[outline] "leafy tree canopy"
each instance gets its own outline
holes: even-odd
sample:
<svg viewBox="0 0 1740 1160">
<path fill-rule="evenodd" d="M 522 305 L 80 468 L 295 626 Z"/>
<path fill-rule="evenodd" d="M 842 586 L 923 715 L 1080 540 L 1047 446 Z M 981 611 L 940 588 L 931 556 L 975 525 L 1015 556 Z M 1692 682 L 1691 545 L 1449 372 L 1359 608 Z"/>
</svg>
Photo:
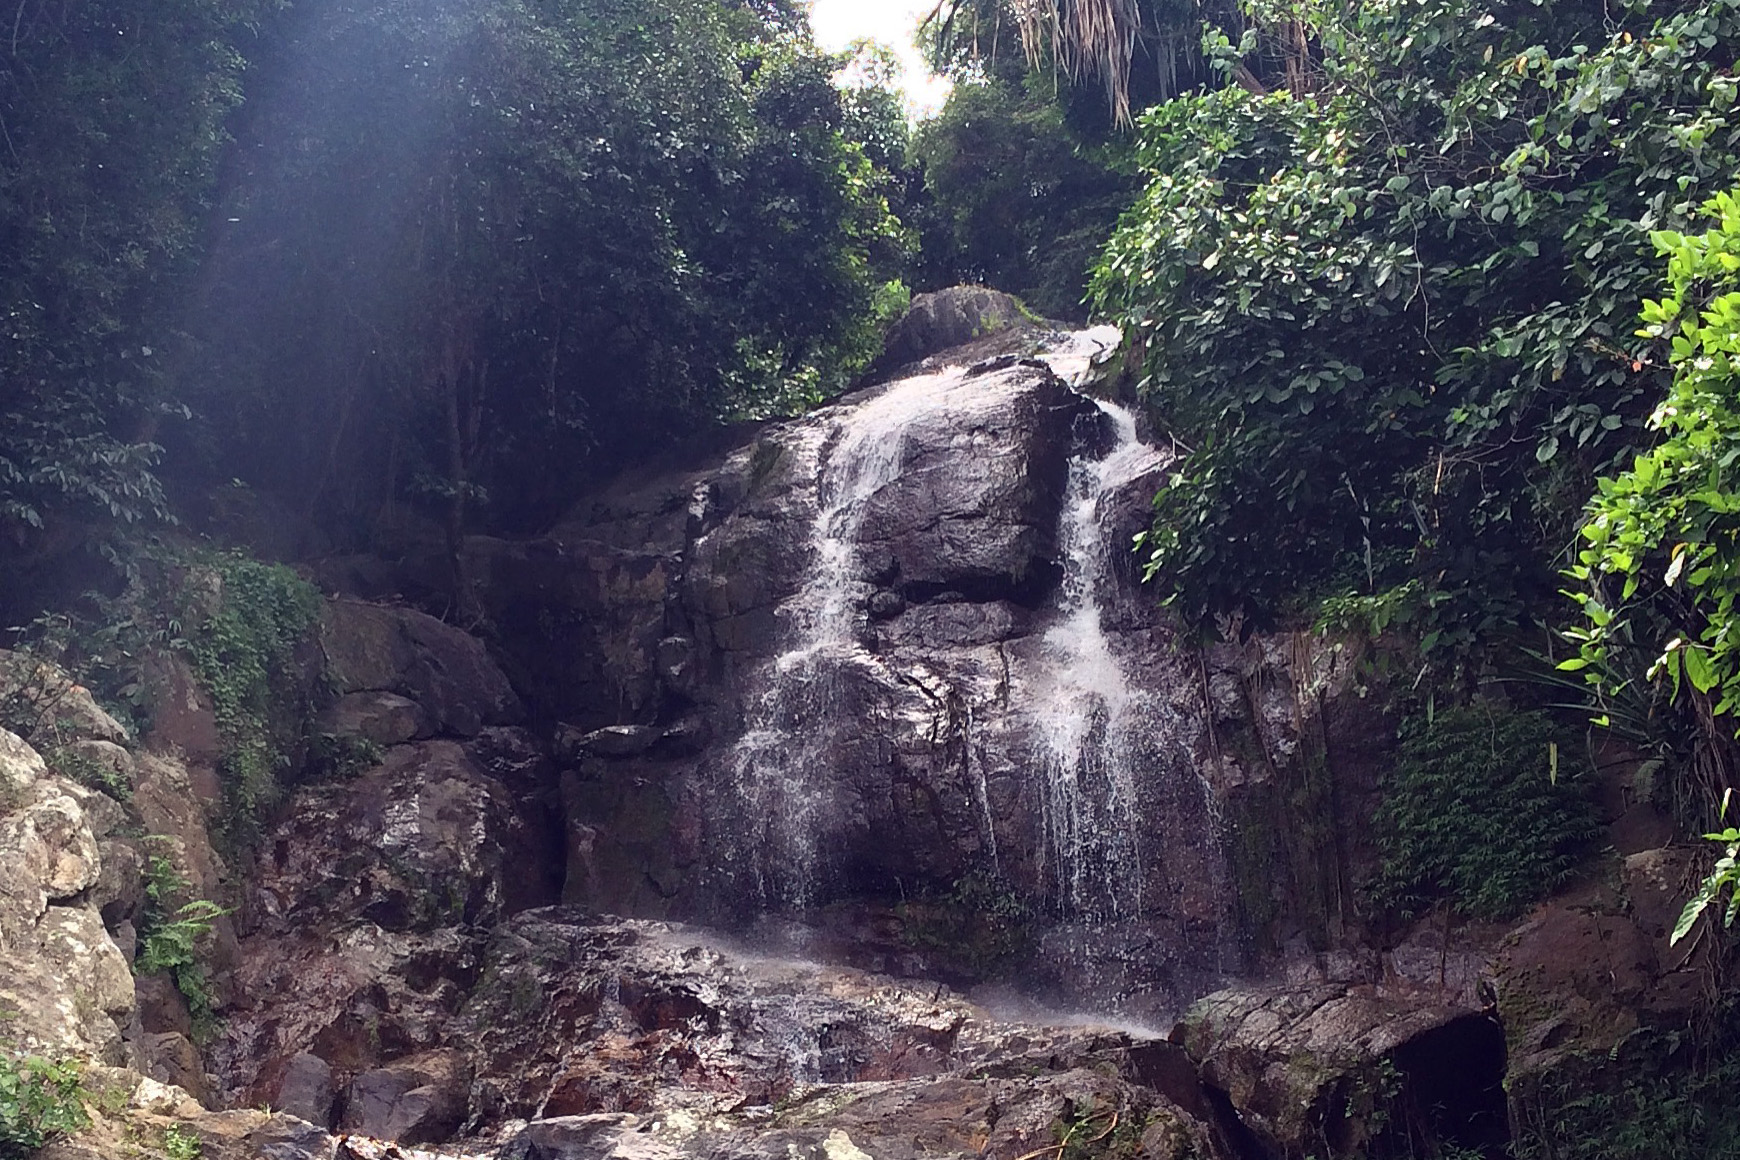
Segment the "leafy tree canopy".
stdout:
<svg viewBox="0 0 1740 1160">
<path fill-rule="evenodd" d="M 1158 106 L 1142 120 L 1140 154 L 1149 183 L 1094 272 L 1095 303 L 1122 323 L 1143 367 L 1140 390 L 1180 454 L 1143 547 L 1165 598 L 1202 624 L 1261 623 L 1321 602 L 1377 626 L 1405 620 L 1428 652 L 1510 634 L 1553 604 L 1555 555 L 1568 540 L 1593 475 L 1633 449 L 1666 376 L 1630 320 L 1655 277 L 1649 231 L 1684 228 L 1708 195 L 1732 181 L 1740 138 L 1731 65 L 1740 33 L 1734 0 L 1671 6 L 1528 0 L 1471 7 L 1442 0 L 1376 0 L 1347 9 L 1308 10 L 1315 72 L 1301 91 L 1258 95 L 1235 87 Z M 1250 45 L 1214 38 L 1213 48 L 1229 68 Z"/>
<path fill-rule="evenodd" d="M 984 282 L 1018 295 L 1047 317 L 1081 317 L 1089 267 L 1138 188 L 1126 144 L 1085 140 L 1070 127 L 1046 79 L 1030 74 L 1017 80 L 993 75 L 958 81 L 939 117 L 921 126 L 913 145 L 934 209 L 936 229 L 926 240 L 932 283 Z"/>
<path fill-rule="evenodd" d="M 158 306 L 187 270 L 224 140 L 224 119 L 240 98 L 243 45 L 272 6 L 270 0 L 214 4 L 204 0 L 24 0 L 8 11 L 7 34 L 0 42 L 0 484 L 0 532 L 25 554 L 50 551 L 84 520 L 131 522 L 165 515 L 165 500 L 154 475 L 156 419 L 166 405 L 165 363 L 173 342 L 171 321 Z"/>
<path fill-rule="evenodd" d="M 279 29 L 239 143 L 243 166 L 225 200 L 226 225 L 209 266 L 208 295 L 192 327 L 204 343 L 191 394 L 205 421 L 202 454 L 211 472 L 293 492 L 344 527 L 361 528 L 390 502 L 416 496 L 535 519 L 570 492 L 580 464 L 604 470 L 670 436 L 782 393 L 795 378 L 811 396 L 834 386 L 870 353 L 872 292 L 898 265 L 906 241 L 888 203 L 890 176 L 873 161 L 832 75 L 839 66 L 795 30 L 789 13 L 705 0 L 446 3 L 375 0 L 312 6 Z"/>
<path fill-rule="evenodd" d="M 1205 21 L 1238 35 L 1245 27 L 1240 5 L 1227 0 L 942 0 L 924 23 L 922 33 L 937 68 L 959 80 L 994 75 L 1014 81 L 1026 70 L 1048 78 L 1079 127 L 1128 126 L 1133 112 L 1199 85 L 1208 78 L 1200 48 L 1200 30 Z"/>
</svg>

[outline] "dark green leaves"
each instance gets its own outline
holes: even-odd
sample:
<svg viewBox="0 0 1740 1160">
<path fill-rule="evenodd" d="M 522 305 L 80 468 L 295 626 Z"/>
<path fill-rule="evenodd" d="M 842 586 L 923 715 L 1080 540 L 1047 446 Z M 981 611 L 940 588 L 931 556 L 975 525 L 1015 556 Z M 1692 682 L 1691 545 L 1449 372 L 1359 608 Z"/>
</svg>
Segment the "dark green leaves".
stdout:
<svg viewBox="0 0 1740 1160">
<path fill-rule="evenodd" d="M 39 1057 L 14 1057 L 10 1052 L 0 1055 L 0 1159 L 19 1160 L 32 1155 L 48 1141 L 83 1128 L 90 1122 L 83 1103 L 91 1094 L 83 1088 L 80 1067 L 73 1062 L 55 1063 Z"/>
<path fill-rule="evenodd" d="M 1740 529 L 1740 417 L 1734 390 L 1740 382 L 1740 194 L 1722 193 L 1705 207 L 1714 226 L 1700 235 L 1658 229 L 1650 237 L 1667 262 L 1669 289 L 1661 301 L 1644 301 L 1640 336 L 1657 344 L 1675 371 L 1673 383 L 1648 422 L 1662 437 L 1626 469 L 1600 481 L 1583 526 L 1577 564 L 1568 571 L 1586 622 L 1568 634 L 1579 647 L 1579 667 L 1595 687 L 1612 689 L 1630 678 L 1614 645 L 1640 637 L 1658 650 L 1648 676 L 1665 682 L 1677 698 L 1684 682 L 1710 699 L 1718 717 L 1740 708 L 1740 627 L 1735 620 L 1740 581 L 1735 561 Z"/>
<path fill-rule="evenodd" d="M 1447 899 L 1458 912 L 1480 918 L 1507 919 L 1566 880 L 1600 829 L 1583 762 L 1571 759 L 1582 748 L 1561 735 L 1546 714 L 1519 712 L 1497 704 L 1479 703 L 1407 721 L 1395 770 L 1384 781 L 1384 801 L 1373 822 L 1383 862 L 1372 892 L 1379 905 L 1409 917 L 1439 899 Z"/>
<path fill-rule="evenodd" d="M 339 534 L 366 539 L 377 514 L 402 501 L 523 528 L 559 511 L 581 482 L 740 410 L 764 411 L 838 389 L 873 337 L 872 298 L 899 266 L 905 239 L 889 206 L 890 178 L 869 153 L 894 147 L 867 94 L 845 97 L 831 79 L 839 64 L 790 28 L 784 5 L 746 7 L 713 0 L 493 0 L 472 4 L 375 1 L 310 9 L 282 26 L 251 96 L 241 153 L 253 160 L 226 197 L 232 223 L 210 268 L 214 292 L 196 327 L 205 344 L 194 375 L 213 473 L 300 495 Z"/>
<path fill-rule="evenodd" d="M 53 541 L 33 530 L 65 538 L 77 524 L 126 524 L 166 515 L 155 473 L 158 451 L 150 434 L 164 415 L 165 374 L 174 326 L 166 293 L 186 274 L 217 161 L 226 140 L 223 121 L 238 99 L 241 62 L 236 46 L 270 4 L 259 0 L 214 5 L 203 0 L 73 0 L 67 3 L 24 0 L 9 10 L 0 81 L 4 147 L 0 147 L 0 526 L 27 546 Z"/>
<path fill-rule="evenodd" d="M 1642 13 L 1573 0 L 1500 6 L 1478 27 L 1462 5 L 1383 1 L 1317 17 L 1322 58 L 1305 96 L 1224 91 L 1162 104 L 1143 119 L 1139 152 L 1149 183 L 1095 269 L 1093 293 L 1144 360 L 1143 393 L 1159 423 L 1189 449 L 1157 503 L 1149 569 L 1167 598 L 1203 621 L 1234 614 L 1262 623 L 1335 594 L 1372 600 L 1407 591 L 1415 639 L 1467 643 L 1523 628 L 1528 607 L 1551 605 L 1556 554 L 1594 474 L 1628 456 L 1663 376 L 1630 321 L 1654 277 L 1647 232 L 1681 226 L 1740 159 L 1740 128 L 1723 112 L 1734 98 L 1725 67 L 1740 39 L 1740 16 L 1724 1 L 1695 6 L 1653 23 Z"/>
</svg>

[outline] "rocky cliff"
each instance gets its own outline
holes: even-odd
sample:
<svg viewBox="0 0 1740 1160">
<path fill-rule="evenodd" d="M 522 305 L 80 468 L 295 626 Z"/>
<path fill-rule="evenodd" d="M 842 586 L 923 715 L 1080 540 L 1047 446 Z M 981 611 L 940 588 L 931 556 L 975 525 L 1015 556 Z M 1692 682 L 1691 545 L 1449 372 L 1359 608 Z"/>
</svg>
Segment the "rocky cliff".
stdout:
<svg viewBox="0 0 1740 1160">
<path fill-rule="evenodd" d="M 445 562 L 422 553 L 322 561 L 314 571 L 331 593 L 298 685 L 317 710 L 308 732 L 351 759 L 301 778 L 246 847 L 217 854 L 221 729 L 189 669 L 160 657 L 151 734 L 140 744 L 60 673 L 8 679 L 50 690 L 25 737 L 0 732 L 0 1032 L 22 1051 L 93 1061 L 96 1127 L 51 1154 L 101 1157 L 186 1125 L 212 1157 L 412 1155 L 411 1146 L 495 1156 L 1156 1157 L 1409 1156 L 1451 1145 L 1496 1158 L 1540 1094 L 1646 1027 L 1682 1024 L 1698 1003 L 1704 960 L 1668 953 L 1665 929 L 1694 869 L 1643 810 L 1613 807 L 1619 860 L 1521 922 L 1381 928 L 1362 897 L 1375 858 L 1366 827 L 1396 732 L 1357 641 L 1300 633 L 1198 647 L 1144 597 L 1125 550 L 1167 463 L 1123 409 L 1072 391 L 1097 340 L 1015 328 L 913 366 L 799 420 L 755 428 L 736 445 L 618 481 L 535 540 L 471 539 L 464 568 L 489 619 L 474 636 L 406 604 L 453 608 Z M 217 1019 L 208 1027 L 164 976 L 129 978 L 155 857 L 227 911 L 200 940 Z"/>
</svg>

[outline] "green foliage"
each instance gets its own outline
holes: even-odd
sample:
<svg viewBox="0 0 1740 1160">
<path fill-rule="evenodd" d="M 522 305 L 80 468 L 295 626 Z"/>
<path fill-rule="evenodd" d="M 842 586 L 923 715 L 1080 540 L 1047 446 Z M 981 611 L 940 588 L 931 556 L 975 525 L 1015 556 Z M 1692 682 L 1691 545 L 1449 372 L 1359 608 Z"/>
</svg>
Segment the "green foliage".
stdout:
<svg viewBox="0 0 1740 1160">
<path fill-rule="evenodd" d="M 146 905 L 139 926 L 139 950 L 133 967 L 138 974 L 167 973 L 187 1002 L 198 1040 L 209 1036 L 216 1024 L 212 991 L 201 960 L 200 943 L 210 933 L 213 920 L 229 912 L 207 899 L 186 900 L 192 888 L 171 859 L 161 852 L 148 854 L 145 876 Z"/>
<path fill-rule="evenodd" d="M 0 658 L 0 726 L 28 741 L 51 715 L 55 706 L 65 695 L 67 686 L 61 674 L 34 651 L 27 648 L 13 651 L 9 657 Z"/>
<path fill-rule="evenodd" d="M 1127 1160 L 1141 1154 L 1142 1120 L 1128 1109 L 1114 1104 L 1103 1104 L 1090 1097 L 1081 1103 L 1067 1102 L 1064 1114 L 1051 1124 L 1056 1146 L 1042 1150 L 1042 1154 L 1052 1154 L 1049 1160 Z"/>
<path fill-rule="evenodd" d="M 1661 437 L 1655 446 L 1613 477 L 1601 479 L 1581 533 L 1586 542 L 1567 575 L 1580 586 L 1574 595 L 1587 622 L 1570 633 L 1580 652 L 1559 668 L 1583 672 L 1595 686 L 1610 690 L 1640 677 L 1618 663 L 1618 647 L 1641 637 L 1660 649 L 1642 678 L 1667 681 L 1677 699 L 1684 683 L 1713 702 L 1717 717 L 1740 707 L 1740 622 L 1736 618 L 1736 598 L 1740 596 L 1740 466 L 1740 406 L 1736 405 L 1740 352 L 1740 196 L 1722 192 L 1704 207 L 1717 224 L 1699 236 L 1659 230 L 1650 235 L 1658 251 L 1668 258 L 1668 292 L 1661 301 L 1644 301 L 1642 336 L 1664 346 L 1675 378 L 1648 423 Z"/>
<path fill-rule="evenodd" d="M 1382 863 L 1370 892 L 1379 906 L 1405 917 L 1413 915 L 1443 897 L 1460 913 L 1482 918 L 1508 919 L 1567 880 L 1589 849 L 1600 827 L 1578 745 L 1567 739 L 1544 713 L 1511 710 L 1481 701 L 1430 716 L 1417 715 L 1404 722 L 1396 765 L 1382 783 L 1383 801 L 1373 822 Z"/>
<path fill-rule="evenodd" d="M 163 1130 L 162 1147 L 166 1160 L 200 1160 L 203 1155 L 203 1144 L 198 1135 L 177 1125 L 171 1125 Z"/>
<path fill-rule="evenodd" d="M 437 502 L 456 537 L 476 518 L 524 527 L 568 503 L 578 480 L 617 468 L 641 450 L 741 411 L 768 412 L 839 390 L 873 338 L 871 299 L 899 270 L 908 240 L 891 207 L 895 179 L 877 158 L 899 144 L 887 101 L 833 84 L 841 59 L 819 52 L 778 8 L 704 0 L 489 0 L 471 5 L 374 0 L 312 9 L 281 23 L 264 45 L 242 145 L 258 160 L 226 195 L 227 231 L 209 269 L 215 291 L 193 328 L 212 340 L 191 372 L 190 398 L 202 412 L 195 451 L 216 480 L 234 476 L 296 496 L 331 535 L 363 542 L 399 501 Z"/>
<path fill-rule="evenodd" d="M 7 11 L 7 51 L 0 55 L 0 109 L 4 110 L 4 150 L 0 150 L 0 377 L 0 524 L 29 552 L 50 549 L 69 531 L 56 520 L 127 524 L 167 515 L 166 499 L 153 473 L 160 453 L 151 433 L 168 408 L 163 367 L 175 338 L 159 307 L 163 290 L 187 273 L 198 225 L 225 138 L 223 122 L 240 97 L 241 58 L 235 47 L 273 0 L 215 4 L 205 0 L 24 0 Z"/>
<path fill-rule="evenodd" d="M 90 1123 L 83 1102 L 87 1096 L 78 1065 L 70 1062 L 54 1063 L 41 1058 L 0 1053 L 0 1160 L 26 1160 L 53 1138 L 76 1132 Z"/>
<path fill-rule="evenodd" d="M 384 754 L 379 744 L 369 739 L 352 735 L 320 733 L 310 739 L 305 764 L 305 776 L 315 780 L 348 780 L 381 763 Z"/>
<path fill-rule="evenodd" d="M 21 630 L 18 652 L 58 666 L 91 691 L 95 698 L 138 734 L 146 724 L 148 693 L 142 679 L 142 663 L 155 651 L 185 648 L 178 608 L 180 595 L 171 593 L 168 573 L 178 567 L 176 554 L 149 540 L 124 554 L 112 554 L 119 574 L 128 578 L 120 595 L 110 596 L 98 591 L 86 591 L 80 601 L 61 611 L 42 613 Z"/>
<path fill-rule="evenodd" d="M 958 81 L 939 116 L 922 126 L 913 145 L 940 226 L 927 239 L 928 281 L 985 283 L 1019 296 L 1048 318 L 1082 318 L 1087 269 L 1138 188 L 1125 142 L 1097 143 L 1069 127 L 1049 79 L 1035 75 L 1011 79 L 994 75 Z"/>
<path fill-rule="evenodd" d="M 1563 1061 L 1554 1075 L 1512 1087 L 1513 1127 L 1512 1155 L 1518 1160 L 1696 1160 L 1740 1154 L 1740 1104 L 1733 1099 L 1740 1082 L 1740 1022 L 1731 1003 L 1717 1012 L 1713 1032 L 1701 1047 L 1698 1038 L 1679 1028 L 1647 1029 L 1636 1032 L 1602 1057 Z"/>
<path fill-rule="evenodd" d="M 1301 8 L 1318 61 L 1299 92 L 1258 96 L 1237 87 L 1162 104 L 1143 119 L 1139 157 L 1149 183 L 1095 269 L 1094 302 L 1120 322 L 1144 365 L 1139 391 L 1180 453 L 1142 548 L 1162 595 L 1205 629 L 1231 618 L 1262 625 L 1329 596 L 1394 597 L 1385 613 L 1426 649 L 1466 651 L 1516 632 L 1552 603 L 1554 560 L 1594 474 L 1631 450 L 1662 376 L 1628 322 L 1653 275 L 1646 233 L 1679 227 L 1734 172 L 1740 148 L 1729 63 L 1740 40 L 1740 8 L 1728 0 L 1666 8 L 1569 0 L 1467 6 L 1447 0 L 1385 0 L 1348 7 Z"/>
<path fill-rule="evenodd" d="M 76 610 L 40 616 L 29 631 L 28 651 L 15 654 L 21 664 L 52 658 L 103 700 L 131 714 L 137 731 L 151 695 L 143 672 L 152 656 L 174 651 L 186 656 L 201 687 L 210 695 L 225 750 L 220 761 L 227 803 L 226 836 L 239 846 L 249 840 L 263 812 L 277 802 L 281 780 L 306 732 L 307 705 L 296 653 L 313 629 L 321 605 L 317 590 L 286 566 L 262 562 L 244 554 L 149 541 L 116 558 L 129 584 L 118 597 L 90 591 Z M 12 720 L 40 719 L 61 687 L 49 669 L 39 667 L 40 676 L 0 700 L 0 713 Z M 72 760 L 65 772 L 94 780 L 94 787 L 124 794 L 112 775 L 63 751 Z"/>
<path fill-rule="evenodd" d="M 958 81 L 989 76 L 1017 78 L 1025 71 L 1044 79 L 1074 123 L 1099 135 L 1114 125 L 1128 127 L 1130 113 L 1194 87 L 1208 78 L 1207 57 L 1199 50 L 1199 30 L 1204 23 L 1233 28 L 1244 26 L 1239 4 L 1215 0 L 942 0 L 921 25 L 920 36 L 936 69 Z"/>
<path fill-rule="evenodd" d="M 69 747 L 59 747 L 43 755 L 48 766 L 58 773 L 86 787 L 106 794 L 120 802 L 128 802 L 132 800 L 133 787 L 130 781 L 115 767 Z"/>
<path fill-rule="evenodd" d="M 1705 834 L 1707 840 L 1723 845 L 1725 849 L 1697 892 L 1684 908 L 1670 939 L 1670 944 L 1676 944 L 1688 934 L 1706 909 L 1727 891 L 1729 896 L 1723 920 L 1724 927 L 1732 927 L 1740 912 L 1740 828 L 1730 826 L 1720 832 Z M 1731 795 L 1724 795 L 1722 812 L 1725 816 Z"/>
<path fill-rule="evenodd" d="M 279 790 L 278 774 L 289 762 L 280 710 L 285 701 L 284 690 L 292 684 L 296 649 L 314 627 L 320 607 L 318 592 L 286 566 L 264 563 L 236 552 L 200 556 L 190 570 L 196 589 L 185 594 L 186 651 L 203 687 L 210 695 L 226 747 L 222 761 L 232 840 L 247 839 L 262 812 L 275 803 Z M 208 580 L 209 586 L 199 591 L 198 580 Z"/>
</svg>

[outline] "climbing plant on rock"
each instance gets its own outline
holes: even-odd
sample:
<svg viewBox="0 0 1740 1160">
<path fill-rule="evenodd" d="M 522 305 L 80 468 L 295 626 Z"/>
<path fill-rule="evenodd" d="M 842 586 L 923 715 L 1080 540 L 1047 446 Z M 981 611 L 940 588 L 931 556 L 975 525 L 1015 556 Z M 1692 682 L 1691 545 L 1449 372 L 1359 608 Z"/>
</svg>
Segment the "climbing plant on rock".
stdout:
<svg viewBox="0 0 1740 1160">
<path fill-rule="evenodd" d="M 233 842 L 249 838 L 261 812 L 275 802 L 280 789 L 279 775 L 289 763 L 284 735 L 298 732 L 303 721 L 291 695 L 296 648 L 314 627 L 321 603 L 316 589 L 285 566 L 265 563 L 239 553 L 212 553 L 178 565 L 192 585 L 184 616 L 189 628 L 184 647 L 204 689 L 209 693 L 226 748 L 222 759 L 227 809 L 226 827 Z"/>
</svg>

